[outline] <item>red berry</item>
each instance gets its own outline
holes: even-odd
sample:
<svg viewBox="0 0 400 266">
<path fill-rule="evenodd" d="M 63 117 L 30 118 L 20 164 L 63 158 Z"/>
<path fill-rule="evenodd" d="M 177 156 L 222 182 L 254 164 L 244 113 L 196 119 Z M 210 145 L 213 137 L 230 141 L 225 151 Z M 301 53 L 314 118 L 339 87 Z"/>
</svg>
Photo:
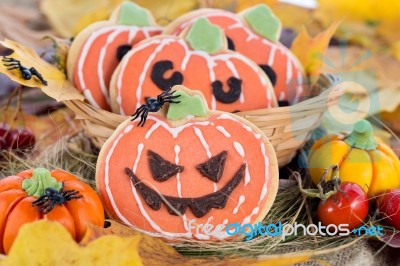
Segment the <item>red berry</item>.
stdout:
<svg viewBox="0 0 400 266">
<path fill-rule="evenodd" d="M 0 136 L 0 151 L 3 150 L 7 149 L 8 147 L 7 143 L 4 137 Z"/>
<path fill-rule="evenodd" d="M 7 140 L 7 144 L 13 149 L 27 149 L 32 148 L 35 144 L 35 137 L 31 131 L 23 128 L 18 128 L 10 131 L 6 139 Z"/>
<path fill-rule="evenodd" d="M 378 198 L 378 206 L 381 217 L 391 225 L 397 229 L 398 230 L 400 230 L 400 189 L 393 189 L 389 190 Z"/>
<path fill-rule="evenodd" d="M 351 230 L 359 226 L 367 216 L 369 207 L 367 195 L 363 189 L 357 184 L 346 182 L 339 185 L 340 190 L 325 200 L 320 202 L 318 209 L 318 217 L 322 224 L 326 226 L 333 224 L 338 226 L 341 224 L 348 224 L 348 229 Z"/>
</svg>

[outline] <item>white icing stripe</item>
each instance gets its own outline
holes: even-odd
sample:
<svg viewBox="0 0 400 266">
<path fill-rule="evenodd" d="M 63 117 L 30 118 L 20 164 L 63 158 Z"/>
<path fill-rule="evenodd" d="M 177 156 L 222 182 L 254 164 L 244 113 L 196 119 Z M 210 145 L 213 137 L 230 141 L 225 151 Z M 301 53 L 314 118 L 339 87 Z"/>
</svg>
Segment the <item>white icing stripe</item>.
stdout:
<svg viewBox="0 0 400 266">
<path fill-rule="evenodd" d="M 179 197 L 182 198 L 182 193 L 181 189 L 182 187 L 180 179 L 180 172 L 178 172 L 176 176 L 177 180 L 177 192 Z M 175 157 L 175 164 L 178 165 L 179 163 L 179 156 L 180 150 L 181 150 L 179 145 L 175 145 L 174 147 Z"/>
<path fill-rule="evenodd" d="M 234 208 L 233 213 L 233 214 L 237 214 L 241 205 L 243 204 L 245 200 L 245 196 L 243 195 L 242 194 L 239 198 L 239 200 L 237 206 Z"/>
<path fill-rule="evenodd" d="M 152 125 L 150 129 L 149 129 L 145 135 L 145 139 L 149 139 L 152 134 L 160 125 L 160 124 L 156 122 L 156 123 Z"/>
<path fill-rule="evenodd" d="M 222 133 L 225 137 L 230 138 L 231 136 L 231 135 L 225 128 L 221 126 L 217 126 L 216 129 Z"/>
<path fill-rule="evenodd" d="M 245 153 L 242 145 L 238 142 L 233 142 L 234 147 L 238 154 L 242 157 L 246 156 L 245 155 Z"/>
<path fill-rule="evenodd" d="M 267 157 L 264 143 L 261 143 L 261 151 L 264 158 L 265 172 L 265 180 L 260 197 L 259 202 L 261 202 L 265 197 L 268 191 L 267 185 L 269 180 L 269 167 L 266 166 L 269 166 L 269 158 Z"/>
<path fill-rule="evenodd" d="M 287 59 L 286 70 L 286 84 L 291 83 L 292 75 L 292 62 L 290 57 L 288 55 Z"/>
<path fill-rule="evenodd" d="M 159 120 L 157 117 L 150 115 L 149 115 L 147 119 L 147 120 L 151 120 L 155 121 L 155 124 L 151 127 L 155 127 L 157 128 L 160 126 L 167 130 L 173 137 L 173 138 L 177 138 L 178 136 L 185 128 L 195 126 L 193 125 L 200 126 L 207 126 L 211 123 L 208 121 L 196 122 L 188 123 L 184 124 L 184 125 L 173 128 L 171 128 L 168 124 L 163 121 Z M 149 135 L 147 132 L 145 138 L 148 139 L 155 130 L 155 128 Z"/>
<path fill-rule="evenodd" d="M 105 182 L 105 189 L 113 209 L 120 220 L 129 226 L 133 226 L 122 214 L 119 210 L 116 204 L 111 191 L 109 181 L 109 165 L 112 154 L 113 154 L 116 147 L 121 139 L 126 133 L 125 132 L 121 134 L 120 134 L 116 140 L 114 142 L 107 154 L 105 164 L 105 178 L 104 176 Z M 131 131 L 133 128 L 132 126 Z"/>
<path fill-rule="evenodd" d="M 96 101 L 94 99 L 90 90 L 86 89 L 82 91 L 84 92 L 83 93 L 86 99 L 94 106 L 98 108 L 100 108 L 100 107 Z"/>
<path fill-rule="evenodd" d="M 250 173 L 249 170 L 248 163 L 246 162 L 245 177 L 245 182 L 244 186 L 246 187 L 250 181 L 251 179 Z"/>
<path fill-rule="evenodd" d="M 137 148 L 138 148 L 137 156 L 133 167 L 133 173 L 137 174 L 136 173 L 138 164 L 141 157 L 142 152 L 144 147 L 144 144 L 142 143 L 140 143 Z"/>
<path fill-rule="evenodd" d="M 192 128 L 194 129 L 195 133 L 199 139 L 202 145 L 206 151 L 208 158 L 211 158 L 212 156 L 212 155 L 210 151 L 209 146 L 204 137 L 200 129 L 196 127 Z"/>
</svg>

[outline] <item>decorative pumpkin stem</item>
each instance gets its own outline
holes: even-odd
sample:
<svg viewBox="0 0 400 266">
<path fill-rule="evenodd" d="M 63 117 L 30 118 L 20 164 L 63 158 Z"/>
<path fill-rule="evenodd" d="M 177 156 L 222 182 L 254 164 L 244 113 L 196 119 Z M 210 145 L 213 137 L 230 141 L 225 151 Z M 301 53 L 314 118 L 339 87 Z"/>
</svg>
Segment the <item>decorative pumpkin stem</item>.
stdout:
<svg viewBox="0 0 400 266">
<path fill-rule="evenodd" d="M 361 120 L 354 124 L 353 132 L 347 137 L 346 136 L 345 142 L 349 145 L 356 148 L 367 150 L 372 150 L 376 149 L 377 145 L 377 141 L 373 135 L 373 129 L 370 123 L 366 120 Z"/>
<path fill-rule="evenodd" d="M 62 188 L 62 183 L 58 182 L 53 176 L 52 178 L 50 171 L 44 168 L 37 168 L 33 170 L 33 174 L 31 178 L 29 179 L 25 179 L 22 183 L 22 187 L 29 196 L 31 196 L 39 198 L 45 195 L 45 190 L 49 188 L 52 188 L 58 191 Z"/>
</svg>

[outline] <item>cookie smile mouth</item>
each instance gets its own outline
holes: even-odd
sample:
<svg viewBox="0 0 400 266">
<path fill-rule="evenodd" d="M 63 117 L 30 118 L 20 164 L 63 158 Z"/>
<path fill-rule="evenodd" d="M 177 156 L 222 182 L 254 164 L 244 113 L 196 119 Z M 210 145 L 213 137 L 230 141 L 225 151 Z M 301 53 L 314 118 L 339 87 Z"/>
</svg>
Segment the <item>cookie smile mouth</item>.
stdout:
<svg viewBox="0 0 400 266">
<path fill-rule="evenodd" d="M 143 183 L 132 171 L 132 170 L 126 167 L 125 172 L 129 177 L 132 183 L 146 202 L 148 206 L 154 210 L 159 210 L 161 206 L 162 201 L 167 208 L 169 213 L 173 215 L 184 215 L 188 207 L 190 208 L 195 217 L 200 218 L 207 214 L 212 208 L 221 209 L 225 207 L 229 197 L 233 191 L 240 183 L 244 177 L 246 166 L 246 164 L 242 164 L 228 183 L 224 187 L 217 191 L 200 197 L 192 198 L 184 198 L 161 195 L 151 188 Z"/>
</svg>

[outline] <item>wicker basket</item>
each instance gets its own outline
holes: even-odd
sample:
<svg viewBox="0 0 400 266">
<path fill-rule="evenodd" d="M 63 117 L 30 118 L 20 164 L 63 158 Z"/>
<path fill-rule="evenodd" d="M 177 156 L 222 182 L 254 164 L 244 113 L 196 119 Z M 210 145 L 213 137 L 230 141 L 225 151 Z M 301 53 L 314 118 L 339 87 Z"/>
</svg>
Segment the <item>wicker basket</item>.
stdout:
<svg viewBox="0 0 400 266">
<path fill-rule="evenodd" d="M 321 75 L 313 94 L 317 96 L 308 99 L 292 106 L 266 109 L 261 109 L 237 113 L 235 114 L 247 119 L 261 129 L 268 136 L 276 151 L 280 168 L 290 162 L 295 155 L 297 150 L 301 148 L 308 139 L 313 129 L 319 126 L 322 116 L 329 106 L 337 104 L 340 96 L 345 92 L 339 89 L 334 89 L 338 81 L 334 76 L 326 75 Z M 76 118 L 81 119 L 85 129 L 85 133 L 92 138 L 94 144 L 100 148 L 120 123 L 127 119 L 128 117 L 123 116 L 99 109 L 81 101 L 75 100 L 63 102 L 76 113 Z"/>
</svg>

